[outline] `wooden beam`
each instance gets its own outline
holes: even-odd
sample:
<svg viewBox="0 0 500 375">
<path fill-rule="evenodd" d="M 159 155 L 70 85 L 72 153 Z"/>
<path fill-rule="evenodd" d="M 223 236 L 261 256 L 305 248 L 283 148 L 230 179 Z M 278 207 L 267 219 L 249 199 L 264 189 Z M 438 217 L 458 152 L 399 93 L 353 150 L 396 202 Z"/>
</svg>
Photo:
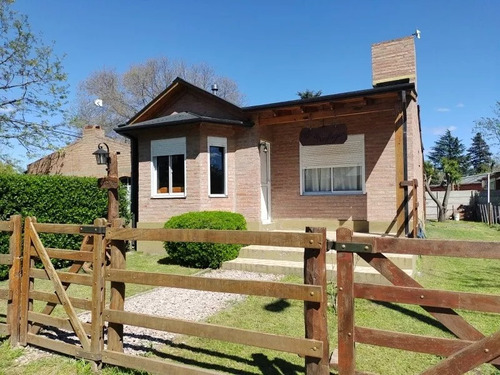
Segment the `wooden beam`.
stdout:
<svg viewBox="0 0 500 375">
<path fill-rule="evenodd" d="M 147 371 L 147 373 L 161 375 L 167 374 L 186 375 L 216 375 L 221 373 L 219 372 L 212 371 L 197 367 L 189 366 L 182 364 L 169 362 L 157 359 L 114 352 L 109 350 L 104 350 L 102 354 L 102 361 L 105 363 L 116 366 L 125 367 L 141 371 Z"/>
<path fill-rule="evenodd" d="M 80 231 L 81 225 L 75 224 L 61 224 L 39 223 L 33 223 L 34 227 L 37 232 L 42 233 L 49 233 L 72 234 L 81 234 Z"/>
<path fill-rule="evenodd" d="M 467 347 L 475 341 L 443 338 L 396 332 L 360 327 L 355 327 L 355 334 L 356 342 L 370 345 L 374 345 L 403 350 L 447 357 Z M 493 364 L 500 364 L 500 357 L 489 362 Z"/>
<path fill-rule="evenodd" d="M 240 344 L 264 348 L 306 356 L 321 358 L 323 353 L 323 345 L 322 341 L 291 337 L 222 326 L 213 324 L 196 322 L 179 319 L 160 317 L 151 315 L 107 309 L 104 312 L 105 321 L 121 324 L 129 325 L 187 335 L 213 339 Z"/>
<path fill-rule="evenodd" d="M 387 286 L 355 283 L 354 288 L 354 294 L 356 298 L 360 298 L 372 300 L 408 304 L 457 309 L 469 310 L 485 312 L 500 313 L 500 296 L 482 294 L 436 290 L 409 287 Z"/>
<path fill-rule="evenodd" d="M 436 256 L 444 256 L 466 258 L 500 259 L 500 242 L 475 241 L 440 240 L 418 239 L 366 236 L 359 236 L 353 236 L 353 242 L 356 243 L 372 245 L 371 253 L 388 253 Z"/>
<path fill-rule="evenodd" d="M 392 108 L 387 108 L 383 109 L 378 109 L 358 111 L 343 111 L 325 110 L 316 112 L 299 114 L 294 114 L 276 117 L 268 118 L 261 118 L 258 123 L 263 126 L 287 123 L 294 122 L 299 122 L 317 120 L 329 118 L 336 118 L 350 116 L 366 115 L 378 113 L 388 112 L 392 112 L 395 110 Z"/>
<path fill-rule="evenodd" d="M 50 258 L 53 258 L 65 260 L 70 260 L 82 262 L 92 262 L 92 252 L 84 252 L 80 251 L 70 250 L 57 249 L 47 248 L 46 251 Z M 37 257 L 37 253 L 33 248 L 30 255 Z"/>
<path fill-rule="evenodd" d="M 74 357 L 78 357 L 90 360 L 100 360 L 100 355 L 96 356 L 88 351 L 83 350 L 79 347 L 75 345 L 69 344 L 44 337 L 40 335 L 35 335 L 28 332 L 27 339 L 27 343 L 40 347 L 44 348 L 70 356 Z"/>
<path fill-rule="evenodd" d="M 30 299 L 47 302 L 52 306 L 52 304 L 55 306 L 59 305 L 60 303 L 59 299 L 55 293 L 45 292 L 37 290 L 31 290 L 29 294 Z M 92 305 L 91 300 L 82 298 L 69 297 L 71 302 L 74 307 L 84 310 L 90 310 Z M 45 308 L 41 313 L 48 315 L 53 311 L 47 312 Z"/>
<path fill-rule="evenodd" d="M 337 296 L 338 330 L 338 364 L 339 374 L 353 375 L 355 372 L 354 320 L 354 254 L 352 253 L 337 251 L 337 284 L 338 292 Z M 339 228 L 336 232 L 336 241 L 348 243 L 352 241 L 352 231 L 347 228 Z"/>
<path fill-rule="evenodd" d="M 118 228 L 112 227 L 107 229 L 106 234 L 106 239 L 111 240 L 137 240 L 160 241 L 195 242 L 223 243 L 230 244 L 249 244 L 267 246 L 271 246 L 309 248 L 315 248 L 320 249 L 322 245 L 322 235 L 315 233 L 273 232 L 222 230 L 184 229 L 151 229 L 129 228 Z"/>
<path fill-rule="evenodd" d="M 38 313 L 32 311 L 28 313 L 28 320 L 34 323 L 44 326 L 54 327 L 58 329 L 68 330 L 69 331 L 73 331 L 72 325 L 69 319 L 61 318 L 57 317 L 53 317 L 49 315 Z M 88 323 L 82 323 L 82 327 L 87 334 L 90 334 L 91 330 L 91 325 Z"/>
<path fill-rule="evenodd" d="M 322 300 L 322 290 L 321 286 L 306 285 L 276 282 L 243 280 L 219 279 L 195 276 L 189 276 L 126 270 L 108 269 L 105 271 L 106 281 L 141 284 L 146 285 L 190 289 L 205 291 L 274 297 L 279 298 L 318 302 Z"/>
<path fill-rule="evenodd" d="M 64 283 L 76 284 L 81 285 L 92 286 L 92 276 L 90 275 L 69 273 L 70 272 L 64 272 L 56 271 L 59 279 Z M 33 268 L 29 270 L 29 276 L 33 278 L 41 279 L 45 280 L 49 280 L 49 276 L 45 269 L 33 269 Z"/>
<path fill-rule="evenodd" d="M 0 221 L 0 231 L 4 231 L 9 232 L 13 231 L 13 223 L 10 221 Z"/>
<path fill-rule="evenodd" d="M 499 356 L 500 356 L 500 330 L 494 334 L 481 340 L 471 344 L 463 349 L 455 353 L 446 359 L 440 362 L 431 368 L 423 372 L 422 375 L 460 374 L 463 374 L 482 364 L 490 361 Z"/>
</svg>

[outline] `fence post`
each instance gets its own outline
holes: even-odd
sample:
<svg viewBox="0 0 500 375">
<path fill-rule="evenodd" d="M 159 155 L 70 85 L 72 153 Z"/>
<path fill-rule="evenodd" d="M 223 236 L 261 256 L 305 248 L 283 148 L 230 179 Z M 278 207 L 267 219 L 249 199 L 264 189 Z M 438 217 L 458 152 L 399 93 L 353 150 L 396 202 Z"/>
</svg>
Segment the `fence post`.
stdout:
<svg viewBox="0 0 500 375">
<path fill-rule="evenodd" d="M 7 322 L 10 327 L 10 343 L 13 347 L 18 345 L 19 341 L 20 308 L 20 294 L 19 294 L 21 283 L 21 265 L 22 231 L 22 220 L 21 215 L 12 215 L 10 218 L 13 228 L 12 233 L 10 237 L 9 248 L 10 255 L 12 260 L 12 264 L 9 273 L 9 288 L 12 294 L 12 298 L 8 303 Z"/>
<path fill-rule="evenodd" d="M 31 327 L 28 321 L 28 312 L 32 310 L 33 301 L 29 296 L 29 292 L 33 289 L 34 283 L 34 279 L 30 275 L 30 270 L 34 265 L 34 261 L 31 257 L 31 247 L 30 222 L 36 222 L 36 217 L 25 217 L 23 253 L 21 286 L 20 321 L 19 344 L 26 347 L 28 331 Z"/>
<path fill-rule="evenodd" d="M 326 288 L 327 284 L 326 271 L 326 253 L 327 249 L 326 238 L 326 228 L 316 228 L 306 227 L 306 233 L 322 233 L 322 245 L 321 249 L 316 249 L 306 248 L 304 254 L 304 284 L 314 285 L 318 285 L 322 287 L 322 295 L 321 302 L 305 302 L 304 311 L 305 309 L 305 338 L 319 340 L 323 342 L 323 355 L 321 359 L 305 356 L 306 375 L 312 375 L 329 374 L 329 346 L 327 320 L 327 297 Z"/>
<path fill-rule="evenodd" d="M 104 280 L 105 256 L 105 242 L 103 234 L 95 234 L 93 237 L 93 269 L 92 276 L 93 280 L 92 287 L 92 300 L 91 323 L 91 351 L 95 358 L 100 358 L 104 345 L 103 337 L 104 333 L 103 314 L 105 303 L 105 284 Z M 100 227 L 105 227 L 105 219 L 96 219 L 93 225 Z M 96 360 L 95 364 L 98 368 L 101 362 Z"/>
<path fill-rule="evenodd" d="M 112 240 L 110 244 L 110 253 L 111 257 L 110 266 L 111 269 L 126 269 L 126 262 L 125 241 Z M 108 350 L 119 352 L 123 352 L 123 324 L 113 323 L 108 323 Z M 109 309 L 122 311 L 124 310 L 125 292 L 125 283 L 121 282 L 111 282 L 110 297 L 110 302 Z M 123 219 L 115 219 L 112 223 L 112 227 L 123 227 Z"/>
<path fill-rule="evenodd" d="M 355 375 L 354 319 L 354 254 L 351 252 L 344 252 L 337 250 L 337 282 L 338 292 L 337 296 L 338 300 L 337 304 L 338 322 L 338 367 L 339 375 Z M 347 228 L 338 228 L 336 232 L 336 243 L 347 243 L 352 242 L 352 231 Z"/>
</svg>

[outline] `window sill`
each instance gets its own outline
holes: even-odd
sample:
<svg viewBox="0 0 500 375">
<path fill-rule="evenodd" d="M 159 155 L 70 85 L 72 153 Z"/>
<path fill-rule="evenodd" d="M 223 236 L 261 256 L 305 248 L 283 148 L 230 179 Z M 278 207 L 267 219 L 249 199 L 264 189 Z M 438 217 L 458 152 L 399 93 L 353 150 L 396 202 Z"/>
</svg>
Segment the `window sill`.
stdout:
<svg viewBox="0 0 500 375">
<path fill-rule="evenodd" d="M 356 195 L 366 195 L 366 192 L 358 191 L 339 191 L 337 192 L 305 192 L 300 195 L 303 196 L 337 196 Z"/>
<path fill-rule="evenodd" d="M 158 194 L 153 194 L 149 197 L 152 199 L 181 199 L 186 198 L 186 195 L 184 194 L 180 195 L 176 195 Z"/>
<path fill-rule="evenodd" d="M 211 198 L 228 198 L 228 195 L 226 194 L 209 194 L 208 197 Z"/>
</svg>

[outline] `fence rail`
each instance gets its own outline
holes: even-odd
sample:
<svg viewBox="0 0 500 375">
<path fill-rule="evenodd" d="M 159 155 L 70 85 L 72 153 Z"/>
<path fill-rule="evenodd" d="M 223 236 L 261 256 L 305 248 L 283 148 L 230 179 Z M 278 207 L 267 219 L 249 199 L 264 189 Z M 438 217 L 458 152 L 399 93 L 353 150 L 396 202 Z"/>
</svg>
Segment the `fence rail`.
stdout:
<svg viewBox="0 0 500 375">
<path fill-rule="evenodd" d="M 495 313 L 500 313 L 500 296 L 475 293 L 426 289 L 391 262 L 383 253 L 392 253 L 470 258 L 500 259 L 500 242 L 444 241 L 418 240 L 398 238 L 370 238 L 353 235 L 349 229 L 342 228 L 337 231 L 337 255 L 338 271 L 337 275 L 338 291 L 338 369 L 340 375 L 355 374 L 355 342 L 443 356 L 447 358 L 425 371 L 424 374 L 462 374 L 484 363 L 490 363 L 500 369 L 500 331 L 486 337 L 454 311 L 456 309 Z M 443 325 L 456 335 L 457 339 L 447 339 L 368 328 L 355 326 L 355 298 L 395 303 L 401 303 L 421 306 Z M 354 266 L 353 264 L 354 254 L 357 254 L 388 279 L 394 286 L 387 286 L 355 283 L 353 279 Z"/>
</svg>

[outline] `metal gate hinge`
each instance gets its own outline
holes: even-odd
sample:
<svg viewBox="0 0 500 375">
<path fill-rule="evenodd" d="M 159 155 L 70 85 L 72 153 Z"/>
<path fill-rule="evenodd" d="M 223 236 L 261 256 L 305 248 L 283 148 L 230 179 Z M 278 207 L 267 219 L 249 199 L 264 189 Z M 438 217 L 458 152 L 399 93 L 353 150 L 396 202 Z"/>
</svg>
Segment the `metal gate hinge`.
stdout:
<svg viewBox="0 0 500 375">
<path fill-rule="evenodd" d="M 106 227 L 94 226 L 80 226 L 79 229 L 80 233 L 85 234 L 105 234 L 106 232 Z"/>
<path fill-rule="evenodd" d="M 342 243 L 331 240 L 327 240 L 327 251 L 331 250 L 348 252 L 361 253 L 371 253 L 372 251 L 372 245 L 368 244 L 354 243 Z"/>
</svg>

